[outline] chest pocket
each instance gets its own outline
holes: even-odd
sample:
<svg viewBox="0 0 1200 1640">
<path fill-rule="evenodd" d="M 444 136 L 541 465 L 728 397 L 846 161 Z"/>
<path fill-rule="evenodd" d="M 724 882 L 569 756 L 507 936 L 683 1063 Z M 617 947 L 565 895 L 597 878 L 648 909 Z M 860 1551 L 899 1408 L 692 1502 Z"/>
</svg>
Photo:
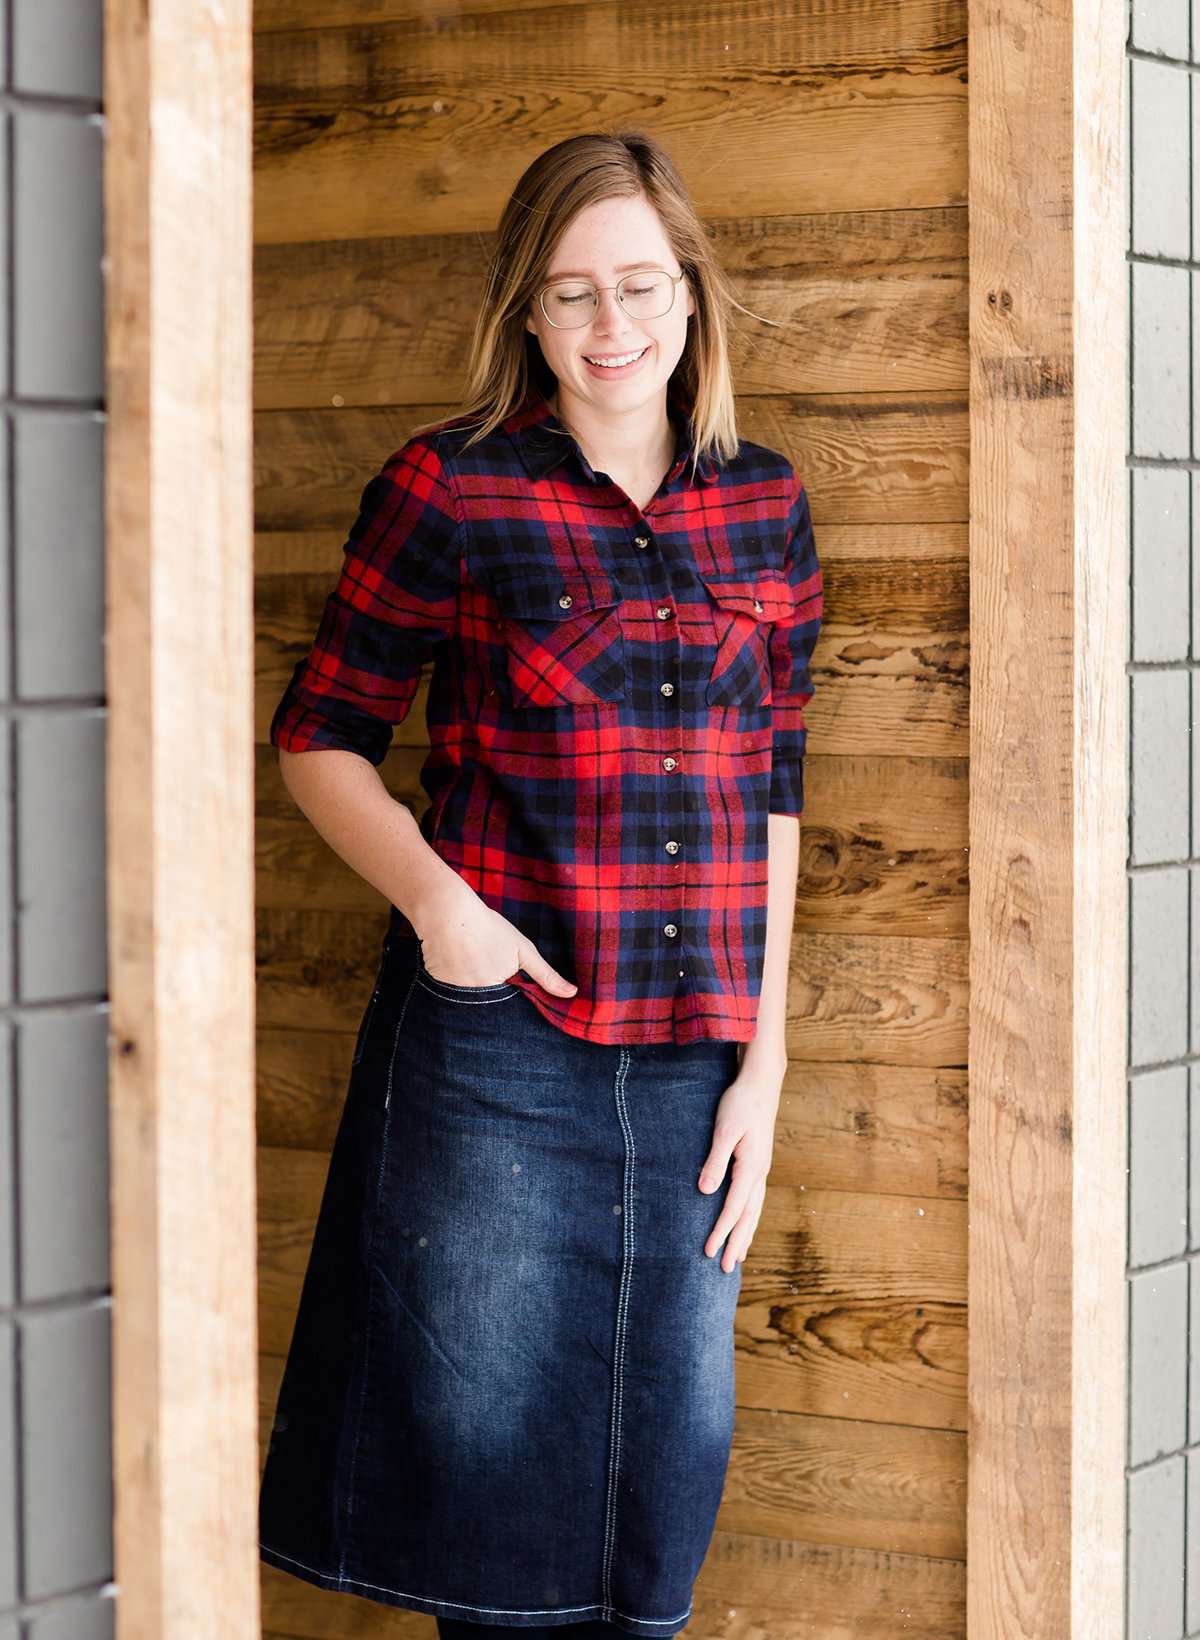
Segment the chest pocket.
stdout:
<svg viewBox="0 0 1200 1640">
<path fill-rule="evenodd" d="M 514 706 L 548 707 L 616 702 L 625 699 L 626 671 L 619 598 L 609 586 L 589 587 L 588 583 L 551 576 L 543 577 L 510 577 L 496 583 L 494 593 L 500 612 L 500 635 L 503 645 L 505 674 L 511 702 Z"/>
<path fill-rule="evenodd" d="M 748 572 L 741 578 L 701 576 L 708 595 L 714 630 L 714 659 L 706 687 L 705 700 L 710 704 L 744 707 L 762 706 L 771 703 L 771 675 L 768 642 L 773 624 L 786 622 L 795 615 L 795 604 L 791 587 L 783 572 Z"/>
</svg>

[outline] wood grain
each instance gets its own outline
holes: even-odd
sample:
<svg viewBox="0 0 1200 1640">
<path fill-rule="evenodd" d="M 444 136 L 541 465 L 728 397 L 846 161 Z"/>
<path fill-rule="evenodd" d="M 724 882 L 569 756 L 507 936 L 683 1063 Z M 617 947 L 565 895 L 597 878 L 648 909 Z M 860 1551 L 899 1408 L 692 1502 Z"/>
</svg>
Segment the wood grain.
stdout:
<svg viewBox="0 0 1200 1640">
<path fill-rule="evenodd" d="M 719 1523 L 695 1589 L 693 1617 L 688 1627 L 699 1635 L 720 1635 L 723 1640 L 759 1640 L 763 1636 L 788 1636 L 795 1640 L 915 1640 L 959 1640 L 965 1632 L 966 1568 L 962 1561 L 864 1548 L 734 1532 Z"/>
<path fill-rule="evenodd" d="M 1114 0 L 1047 10 L 1035 0 L 1014 0 L 1002 10 L 972 5 L 971 188 L 971 777 L 970 1260 L 968 1630 L 972 1640 L 1109 1640 L 1125 1617 L 1128 898 L 1126 415 L 1126 181 L 1122 161 L 1125 12 Z"/>
<path fill-rule="evenodd" d="M 813 395 L 965 393 L 967 315 L 966 211 L 960 207 L 738 218 L 712 224 L 713 246 L 749 314 L 736 314 L 731 340 L 732 365 L 741 395 Z M 432 402 L 461 388 L 464 356 L 495 235 L 431 234 L 258 246 L 255 263 L 255 402 L 258 410 L 392 405 L 410 396 Z"/>
<path fill-rule="evenodd" d="M 780 450 L 792 460 L 809 491 L 814 529 L 847 524 L 869 533 L 899 525 L 939 527 L 942 539 L 954 541 L 953 526 L 964 526 L 967 515 L 967 401 L 960 393 L 931 390 L 915 402 L 910 396 L 886 394 L 742 396 L 738 403 L 740 437 Z M 343 538 L 353 520 L 363 485 L 418 424 L 452 413 L 450 404 L 260 411 L 255 416 L 256 527 L 264 531 L 307 532 L 325 528 Z"/>
<path fill-rule="evenodd" d="M 707 219 L 962 205 L 966 197 L 966 38 L 964 6 L 951 0 L 865 0 L 849 21 L 842 7 L 814 7 L 803 0 L 744 0 L 709 8 L 647 3 L 633 15 L 619 0 L 592 0 L 582 27 L 578 7 L 432 13 L 329 28 L 266 31 L 257 37 L 255 57 L 255 236 L 259 244 L 491 230 L 518 175 L 537 153 L 563 136 L 629 121 L 651 130 L 670 144 L 699 209 Z"/>
<path fill-rule="evenodd" d="M 113 1579 L 121 1598 L 111 1604 L 123 1640 L 257 1635 L 260 1621 L 254 1501 L 256 1326 L 255 1284 L 252 629 L 250 9 L 235 0 L 216 9 L 107 0 L 103 8 L 106 829 L 107 1043 L 111 1256 Z M 63 1633 L 92 1626 L 62 1611 Z M 39 210 L 70 210 L 63 197 L 38 202 Z M 57 1543 L 71 1523 L 45 1523 Z M 69 38 L 66 16 L 51 25 Z"/>
<path fill-rule="evenodd" d="M 725 1530 L 894 1552 L 962 1559 L 965 1553 L 964 1509 L 966 1441 L 962 1433 L 914 1426 L 806 1416 L 782 1411 L 739 1408 L 725 1489 L 717 1520 Z"/>
</svg>

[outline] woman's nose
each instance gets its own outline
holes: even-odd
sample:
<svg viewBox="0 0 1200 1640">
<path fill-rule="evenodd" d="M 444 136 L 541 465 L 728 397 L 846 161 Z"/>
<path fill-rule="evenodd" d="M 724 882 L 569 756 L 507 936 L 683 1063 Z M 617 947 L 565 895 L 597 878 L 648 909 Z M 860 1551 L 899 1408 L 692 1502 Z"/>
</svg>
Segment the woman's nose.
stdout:
<svg viewBox="0 0 1200 1640">
<path fill-rule="evenodd" d="M 617 298 L 615 290 L 598 291 L 597 298 L 597 306 L 593 321 L 593 326 L 606 334 L 619 334 L 630 327 L 629 317 Z"/>
</svg>

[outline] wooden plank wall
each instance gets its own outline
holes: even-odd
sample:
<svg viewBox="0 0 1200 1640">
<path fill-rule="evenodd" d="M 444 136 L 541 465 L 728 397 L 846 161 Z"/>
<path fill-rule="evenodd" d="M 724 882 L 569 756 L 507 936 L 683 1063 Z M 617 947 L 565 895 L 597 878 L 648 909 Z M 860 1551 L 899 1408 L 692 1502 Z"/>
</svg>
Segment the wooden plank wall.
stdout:
<svg viewBox="0 0 1200 1640">
<path fill-rule="evenodd" d="M 348 1070 L 353 1032 L 369 988 L 386 908 L 324 845 L 285 794 L 266 735 L 271 711 L 320 614 L 363 483 L 418 421 L 451 411 L 493 224 L 518 174 L 539 150 L 575 131 L 638 122 L 668 142 L 749 308 L 787 323 L 783 331 L 742 320 L 733 345 L 742 434 L 786 450 L 807 482 L 826 579 L 828 617 L 818 648 L 790 1001 L 790 1063 L 765 1211 L 744 1269 L 738 1339 L 739 1415 L 728 1483 L 689 1634 L 766 1632 L 811 1640 L 945 1640 L 965 1634 L 968 437 L 966 9 L 959 0 L 868 0 L 819 8 L 798 0 L 708 6 L 504 0 L 259 0 L 255 15 L 255 378 L 261 1371 L 264 1418 L 274 1400 Z M 279 1636 L 434 1635 L 433 1619 L 319 1591 L 264 1567 L 264 1633 Z M 383 767 L 389 789 L 421 811 L 423 692 Z"/>
</svg>

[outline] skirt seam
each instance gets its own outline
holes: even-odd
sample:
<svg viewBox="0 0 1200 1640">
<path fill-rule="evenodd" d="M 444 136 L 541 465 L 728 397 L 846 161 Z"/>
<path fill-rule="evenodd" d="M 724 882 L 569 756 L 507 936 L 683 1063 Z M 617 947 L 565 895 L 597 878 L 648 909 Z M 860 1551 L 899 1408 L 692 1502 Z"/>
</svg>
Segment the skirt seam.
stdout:
<svg viewBox="0 0 1200 1640">
<path fill-rule="evenodd" d="M 619 1285 L 613 1371 L 613 1390 L 602 1585 L 606 1611 L 612 1611 L 611 1571 L 615 1542 L 615 1523 L 620 1461 L 624 1344 L 633 1258 L 633 1177 L 636 1160 L 636 1150 L 624 1098 L 624 1084 L 631 1058 L 629 1049 L 621 1048 L 614 1085 L 614 1099 L 622 1130 L 625 1153 L 622 1200 L 622 1265 Z"/>
</svg>

